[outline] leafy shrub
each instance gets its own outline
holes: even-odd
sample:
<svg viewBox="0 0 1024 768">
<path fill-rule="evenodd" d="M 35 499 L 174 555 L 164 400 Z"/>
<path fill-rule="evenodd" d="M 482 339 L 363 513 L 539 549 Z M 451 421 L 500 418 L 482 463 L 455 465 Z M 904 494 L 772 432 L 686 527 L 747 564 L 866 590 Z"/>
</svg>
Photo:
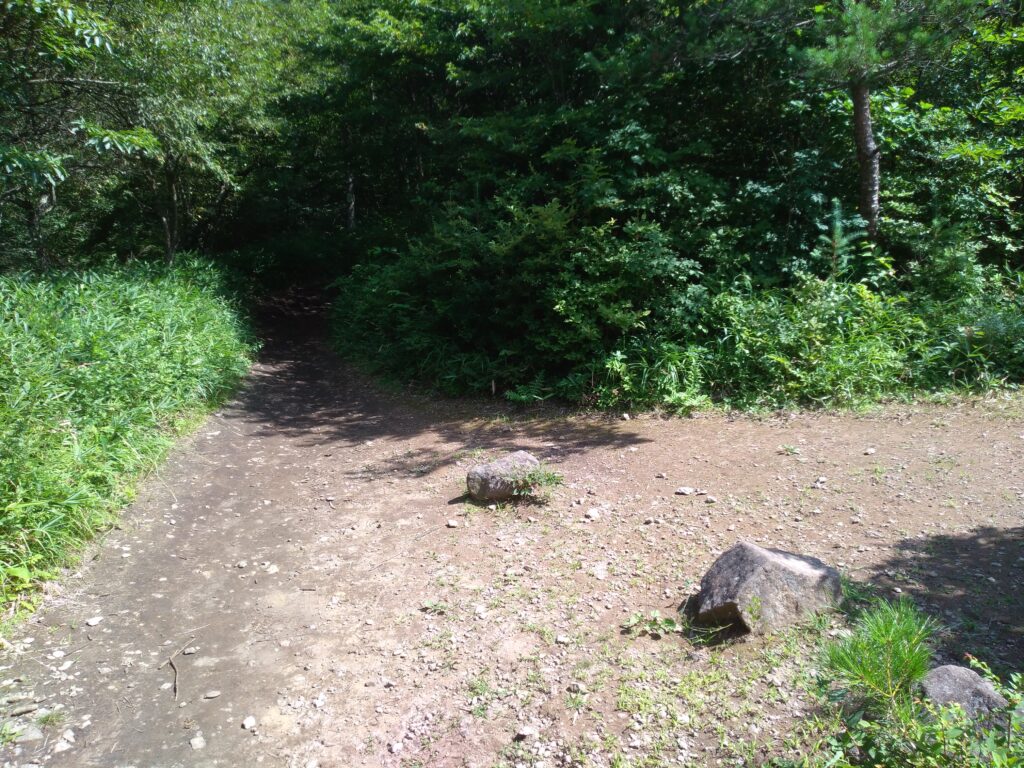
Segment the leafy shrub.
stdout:
<svg viewBox="0 0 1024 768">
<path fill-rule="evenodd" d="M 1007 711 L 980 722 L 972 721 L 957 704 L 939 707 L 915 697 L 915 686 L 930 668 L 931 656 L 928 641 L 936 628 L 936 624 L 907 601 L 894 603 L 878 602 L 859 617 L 850 636 L 825 648 L 825 665 L 838 688 L 833 695 L 845 705 L 844 730 L 830 740 L 830 753 L 821 763 L 840 768 L 857 765 L 909 768 L 1016 766 L 1024 764 L 1024 694 L 1021 675 L 1013 674 L 1008 685 L 1003 685 L 982 662 L 971 660 L 1008 702 Z"/>
<path fill-rule="evenodd" d="M 919 386 L 936 389 L 958 386 L 997 386 L 1020 383 L 1024 378 L 1024 293 L 1021 289 L 1021 275 L 1011 273 L 1005 276 L 989 272 L 985 276 L 984 287 L 956 299 L 942 301 L 920 300 L 920 314 L 929 332 L 921 342 L 918 353 L 911 362 Z"/>
<path fill-rule="evenodd" d="M 482 208 L 450 208 L 431 234 L 400 251 L 380 251 L 338 283 L 341 293 L 334 312 L 335 340 L 342 351 L 368 362 L 379 371 L 402 380 L 419 380 L 449 394 L 511 392 L 515 400 L 528 401 L 570 392 L 584 400 L 603 373 L 601 363 L 654 325 L 670 336 L 682 336 L 697 316 L 703 293 L 690 284 L 697 274 L 696 264 L 679 256 L 667 237 L 655 224 L 581 226 L 559 201 L 526 207 L 504 199 Z"/>
<path fill-rule="evenodd" d="M 624 405 L 632 407 L 658 407 L 672 411 L 689 411 L 710 402 L 704 391 L 704 349 L 694 346 L 684 347 L 669 341 L 635 339 L 613 353 L 605 360 L 603 374 L 595 391 L 595 400 L 599 406 L 608 408 Z M 564 383 L 562 391 L 568 390 Z"/>
<path fill-rule="evenodd" d="M 66 560 L 76 546 L 109 522 L 116 508 L 130 497 L 132 480 L 154 465 L 169 445 L 172 432 L 188 424 L 188 414 L 217 402 L 230 392 L 248 367 L 249 347 L 243 325 L 230 302 L 223 296 L 221 275 L 211 265 L 192 260 L 175 268 L 140 265 L 46 276 L 22 275 L 0 277 L 0 601 L 9 602 Z"/>
<path fill-rule="evenodd" d="M 797 403 L 824 405 L 853 405 L 883 397 L 904 388 L 905 360 L 919 322 L 908 310 L 904 301 L 874 292 L 864 284 L 806 278 L 795 288 L 742 294 L 737 292 L 722 293 L 713 300 L 707 325 L 718 333 L 709 344 L 709 361 L 706 376 L 713 391 L 728 401 L 741 406 L 773 406 Z"/>
</svg>

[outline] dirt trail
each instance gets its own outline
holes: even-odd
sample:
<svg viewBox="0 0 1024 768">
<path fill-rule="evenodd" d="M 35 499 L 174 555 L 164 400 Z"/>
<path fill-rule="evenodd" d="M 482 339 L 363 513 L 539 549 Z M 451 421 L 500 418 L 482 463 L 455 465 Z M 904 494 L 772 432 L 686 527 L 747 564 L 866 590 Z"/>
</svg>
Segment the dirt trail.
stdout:
<svg viewBox="0 0 1024 768">
<path fill-rule="evenodd" d="M 781 651 L 753 642 L 713 652 L 677 638 L 627 638 L 618 628 L 635 611 L 671 613 L 716 555 L 740 536 L 818 556 L 883 589 L 911 595 L 935 609 L 947 625 L 939 654 L 953 659 L 968 649 L 1005 671 L 1024 667 L 1024 411 L 1020 397 L 971 406 L 894 409 L 866 418 L 808 415 L 760 420 L 721 417 L 675 420 L 516 415 L 484 404 L 437 402 L 381 394 L 337 363 L 324 344 L 321 318 L 277 317 L 260 362 L 239 398 L 205 424 L 148 483 L 118 529 L 96 546 L 91 557 L 13 638 L 0 672 L 4 710 L 41 738 L 0 747 L 2 765 L 109 766 L 494 766 L 607 765 L 617 754 L 699 765 L 800 749 L 783 741 L 816 706 L 799 681 L 814 655 L 796 639 Z M 515 448 L 530 448 L 567 478 L 546 503 L 488 510 L 463 503 L 464 473 L 476 458 Z M 673 495 L 680 484 L 706 488 L 717 501 Z"/>
</svg>

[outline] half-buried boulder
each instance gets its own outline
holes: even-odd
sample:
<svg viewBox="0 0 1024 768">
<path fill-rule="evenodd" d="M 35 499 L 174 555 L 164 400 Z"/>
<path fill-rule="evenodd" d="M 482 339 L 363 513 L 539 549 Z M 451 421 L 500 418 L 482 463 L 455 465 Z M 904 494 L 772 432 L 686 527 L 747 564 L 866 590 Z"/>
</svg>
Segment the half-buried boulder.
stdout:
<svg viewBox="0 0 1024 768">
<path fill-rule="evenodd" d="M 978 719 L 1006 708 L 1009 704 L 995 689 L 990 682 L 971 669 L 957 665 L 944 665 L 931 670 L 921 681 L 922 691 L 931 702 L 939 706 L 958 704 L 971 719 Z"/>
<path fill-rule="evenodd" d="M 719 557 L 702 579 L 700 591 L 687 610 L 696 624 L 713 627 L 740 627 L 756 634 L 765 634 L 796 623 L 814 613 L 834 607 L 842 596 L 839 571 L 816 559 L 773 549 L 766 549 L 747 542 L 740 542 Z"/>
<path fill-rule="evenodd" d="M 472 498 L 478 501 L 504 501 L 519 493 L 529 490 L 529 475 L 540 466 L 540 462 L 526 451 L 517 451 L 493 462 L 474 466 L 467 475 L 467 487 Z"/>
</svg>

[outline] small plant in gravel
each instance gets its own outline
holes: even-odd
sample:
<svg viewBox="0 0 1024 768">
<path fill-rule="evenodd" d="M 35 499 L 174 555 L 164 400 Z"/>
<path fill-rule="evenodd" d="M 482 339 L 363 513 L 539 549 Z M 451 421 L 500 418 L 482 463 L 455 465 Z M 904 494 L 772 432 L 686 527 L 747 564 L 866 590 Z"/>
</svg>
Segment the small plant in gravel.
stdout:
<svg viewBox="0 0 1024 768">
<path fill-rule="evenodd" d="M 517 482 L 515 496 L 521 498 L 528 497 L 543 501 L 549 500 L 551 491 L 564 483 L 564 477 L 543 464 L 523 475 Z"/>
<path fill-rule="evenodd" d="M 684 623 L 672 617 L 663 617 L 659 611 L 653 611 L 648 615 L 638 612 L 632 614 L 622 626 L 623 631 L 627 634 L 638 636 L 646 635 L 655 639 L 671 634 L 681 634 L 685 628 Z"/>
<path fill-rule="evenodd" d="M 8 722 L 0 723 L 0 746 L 5 746 L 13 743 L 19 734 L 19 732 Z"/>
<path fill-rule="evenodd" d="M 39 716 L 36 720 L 37 724 L 43 727 L 57 728 L 63 724 L 66 718 L 65 713 L 60 711 L 51 711 Z"/>
<path fill-rule="evenodd" d="M 447 614 L 451 611 L 451 607 L 442 601 L 428 601 L 423 605 L 421 609 L 424 613 L 435 616 L 442 616 Z"/>
</svg>

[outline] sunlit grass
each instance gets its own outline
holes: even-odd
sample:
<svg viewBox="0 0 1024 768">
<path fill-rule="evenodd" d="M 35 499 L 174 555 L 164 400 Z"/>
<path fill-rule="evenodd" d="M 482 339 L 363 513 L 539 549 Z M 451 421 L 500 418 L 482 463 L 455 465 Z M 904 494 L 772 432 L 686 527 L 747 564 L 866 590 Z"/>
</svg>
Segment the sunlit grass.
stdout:
<svg viewBox="0 0 1024 768">
<path fill-rule="evenodd" d="M 211 266 L 194 261 L 173 269 L 139 266 L 45 276 L 0 276 L 0 603 L 18 605 L 38 581 L 52 574 L 84 540 L 109 523 L 119 507 L 131 497 L 133 482 L 161 458 L 175 434 L 193 423 L 197 413 L 227 395 L 248 368 L 250 347 L 238 315 L 220 290 L 219 275 Z"/>
</svg>

